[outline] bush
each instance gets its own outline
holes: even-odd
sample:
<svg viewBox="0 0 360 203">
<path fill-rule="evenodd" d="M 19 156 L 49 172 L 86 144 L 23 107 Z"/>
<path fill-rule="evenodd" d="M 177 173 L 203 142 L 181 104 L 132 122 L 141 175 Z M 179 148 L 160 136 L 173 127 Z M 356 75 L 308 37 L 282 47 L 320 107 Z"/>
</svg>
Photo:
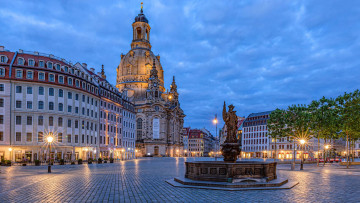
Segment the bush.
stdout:
<svg viewBox="0 0 360 203">
<path fill-rule="evenodd" d="M 40 160 L 34 160 L 35 166 L 40 166 Z"/>
<path fill-rule="evenodd" d="M 114 163 L 114 159 L 112 158 L 110 158 L 110 163 Z"/>
<path fill-rule="evenodd" d="M 65 163 L 64 159 L 60 159 L 60 165 L 64 165 Z"/>
<path fill-rule="evenodd" d="M 92 164 L 93 160 L 94 159 L 90 158 L 88 160 L 88 164 Z"/>
<path fill-rule="evenodd" d="M 83 160 L 82 159 L 78 159 L 78 164 L 82 164 L 83 162 Z"/>
<path fill-rule="evenodd" d="M 10 165 L 11 167 L 11 160 L 7 160 L 6 159 L 5 164 L 9 166 Z"/>
<path fill-rule="evenodd" d="M 75 162 L 73 161 L 71 161 L 71 165 L 75 165 Z"/>
<path fill-rule="evenodd" d="M 102 159 L 100 158 L 98 158 L 98 164 L 101 164 L 102 163 Z"/>
</svg>

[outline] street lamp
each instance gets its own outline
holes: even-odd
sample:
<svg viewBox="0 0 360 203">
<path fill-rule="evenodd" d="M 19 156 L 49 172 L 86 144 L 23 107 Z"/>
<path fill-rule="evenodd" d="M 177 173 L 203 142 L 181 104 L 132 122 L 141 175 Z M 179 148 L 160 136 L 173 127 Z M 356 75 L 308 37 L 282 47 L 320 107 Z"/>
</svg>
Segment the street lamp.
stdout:
<svg viewBox="0 0 360 203">
<path fill-rule="evenodd" d="M 54 138 L 51 133 L 47 136 L 46 141 L 48 142 L 49 148 L 49 160 L 48 169 L 48 173 L 51 173 L 51 143 L 53 142 Z"/>
<path fill-rule="evenodd" d="M 11 147 L 7 150 L 9 150 L 10 154 L 10 161 L 12 161 L 12 156 L 11 155 L 12 155 L 11 151 L 12 153 L 12 148 Z"/>
<path fill-rule="evenodd" d="M 326 153 L 327 155 L 327 151 L 330 147 L 330 145 L 325 145 L 324 148 L 325 148 L 324 153 L 324 165 L 325 167 L 325 162 L 327 158 Z"/>
<path fill-rule="evenodd" d="M 123 147 L 121 150 L 122 154 L 121 158 L 122 156 L 122 160 L 124 160 L 124 155 L 125 149 Z"/>
<path fill-rule="evenodd" d="M 185 155 L 187 158 L 187 150 L 184 150 Z"/>
<path fill-rule="evenodd" d="M 301 156 L 301 163 L 300 170 L 303 170 L 303 166 L 304 152 L 304 146 L 306 142 L 304 139 L 301 139 L 300 142 L 301 146 L 303 149 Z"/>
<path fill-rule="evenodd" d="M 220 139 L 217 135 L 217 125 L 218 123 L 217 114 L 215 114 L 215 118 L 213 120 L 214 125 L 215 123 L 216 129 L 216 137 L 218 137 L 218 143 L 219 141 L 218 145 L 220 150 Z M 217 156 L 215 156 L 215 161 L 217 161 Z M 216 148 L 215 150 L 217 150 Z"/>
<path fill-rule="evenodd" d="M 137 151 L 139 150 L 135 149 L 135 159 L 137 159 L 137 158 L 136 154 L 139 152 Z"/>
</svg>

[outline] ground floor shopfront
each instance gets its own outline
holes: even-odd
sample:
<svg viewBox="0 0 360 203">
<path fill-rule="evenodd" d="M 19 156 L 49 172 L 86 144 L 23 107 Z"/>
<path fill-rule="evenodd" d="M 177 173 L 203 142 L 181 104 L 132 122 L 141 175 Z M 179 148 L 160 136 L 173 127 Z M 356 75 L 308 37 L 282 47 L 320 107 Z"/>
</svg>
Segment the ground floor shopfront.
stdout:
<svg viewBox="0 0 360 203">
<path fill-rule="evenodd" d="M 151 156 L 159 156 L 176 157 L 180 157 L 185 156 L 185 153 L 183 145 L 171 145 L 159 143 L 137 143 L 136 145 L 135 154 L 136 152 L 136 157 Z"/>
<path fill-rule="evenodd" d="M 293 151 L 287 150 L 289 151 L 276 151 L 276 154 L 275 151 L 270 151 L 252 152 L 241 152 L 241 158 L 272 158 L 276 157 L 278 159 L 293 159 L 294 151 Z M 303 153 L 305 159 L 307 159 L 311 156 L 309 152 L 297 151 L 296 152 L 296 159 L 302 158 L 301 157 Z"/>
<path fill-rule="evenodd" d="M 100 147 L 100 155 L 99 153 L 100 158 L 104 159 L 106 158 L 108 159 L 113 158 L 117 160 L 127 160 L 135 158 L 135 150 L 132 148 L 116 148 Z"/>
<path fill-rule="evenodd" d="M 99 150 L 95 147 L 75 147 L 67 146 L 69 147 L 61 146 L 51 146 L 51 152 L 49 146 L 0 146 L 0 156 L 1 160 L 10 160 L 13 162 L 32 162 L 35 160 L 39 160 L 43 162 L 49 160 L 49 154 L 55 162 L 61 160 L 59 159 L 64 159 L 64 161 L 69 162 L 75 160 L 81 159 L 86 160 L 89 158 L 95 159 L 99 157 Z"/>
</svg>

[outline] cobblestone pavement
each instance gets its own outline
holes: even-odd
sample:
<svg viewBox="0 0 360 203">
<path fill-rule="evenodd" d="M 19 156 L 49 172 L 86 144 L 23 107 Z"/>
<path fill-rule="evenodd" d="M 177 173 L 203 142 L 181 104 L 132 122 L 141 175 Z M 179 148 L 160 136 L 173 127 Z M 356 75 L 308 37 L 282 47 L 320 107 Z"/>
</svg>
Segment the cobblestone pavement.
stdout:
<svg viewBox="0 0 360 203">
<path fill-rule="evenodd" d="M 346 169 L 342 166 L 335 164 L 317 168 L 316 165 L 304 165 L 305 171 L 289 171 L 290 165 L 278 165 L 278 175 L 299 182 L 294 188 L 287 190 L 230 191 L 210 190 L 173 187 L 164 181 L 184 174 L 184 158 L 143 158 L 138 160 L 120 162 L 112 164 L 105 164 L 53 166 L 53 173 L 47 174 L 47 166 L 23 166 L 1 167 L 0 182 L 0 202 L 360 202 L 360 195 L 358 191 L 360 187 L 360 167 L 354 166 L 350 169 Z M 194 158 L 187 158 L 188 161 Z"/>
</svg>

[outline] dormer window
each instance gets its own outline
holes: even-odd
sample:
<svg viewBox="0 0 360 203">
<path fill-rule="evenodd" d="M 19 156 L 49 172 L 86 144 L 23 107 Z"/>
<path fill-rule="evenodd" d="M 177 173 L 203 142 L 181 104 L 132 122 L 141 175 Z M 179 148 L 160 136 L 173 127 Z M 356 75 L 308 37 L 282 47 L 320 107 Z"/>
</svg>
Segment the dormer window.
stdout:
<svg viewBox="0 0 360 203">
<path fill-rule="evenodd" d="M 43 72 L 39 72 L 38 77 L 39 80 L 45 80 L 45 73 Z"/>
<path fill-rule="evenodd" d="M 7 61 L 7 57 L 2 55 L 0 58 L 0 62 L 2 63 L 6 63 Z"/>
<path fill-rule="evenodd" d="M 39 67 L 44 67 L 44 61 L 40 60 L 39 63 Z"/>
<path fill-rule="evenodd" d="M 29 67 L 30 66 L 34 66 L 35 65 L 35 61 L 33 59 L 29 59 L 28 62 Z"/>
<path fill-rule="evenodd" d="M 26 78 L 29 79 L 33 79 L 33 71 L 27 71 Z"/>
<path fill-rule="evenodd" d="M 61 67 L 60 64 L 56 64 L 56 70 L 60 71 Z"/>
<path fill-rule="evenodd" d="M 22 58 L 18 58 L 18 65 L 24 65 L 24 59 Z"/>
<path fill-rule="evenodd" d="M 71 69 L 71 73 L 74 74 L 74 69 Z"/>
<path fill-rule="evenodd" d="M 22 71 L 23 70 L 20 69 L 16 70 L 16 78 L 22 78 Z"/>
<path fill-rule="evenodd" d="M 64 82 L 64 76 L 60 76 L 62 75 L 58 76 L 58 82 L 63 84 Z"/>
<path fill-rule="evenodd" d="M 47 62 L 47 68 L 52 69 L 53 69 L 53 63 L 51 62 Z"/>
<path fill-rule="evenodd" d="M 49 81 L 51 82 L 55 82 L 55 75 L 53 74 L 49 74 Z"/>
<path fill-rule="evenodd" d="M 68 85 L 71 85 L 72 87 L 73 83 L 73 79 L 68 77 Z"/>
<path fill-rule="evenodd" d="M 68 72 L 68 67 L 67 66 L 63 67 L 65 68 L 65 72 Z"/>
<path fill-rule="evenodd" d="M 5 68 L 0 68 L 0 76 L 3 77 L 5 76 Z"/>
</svg>

